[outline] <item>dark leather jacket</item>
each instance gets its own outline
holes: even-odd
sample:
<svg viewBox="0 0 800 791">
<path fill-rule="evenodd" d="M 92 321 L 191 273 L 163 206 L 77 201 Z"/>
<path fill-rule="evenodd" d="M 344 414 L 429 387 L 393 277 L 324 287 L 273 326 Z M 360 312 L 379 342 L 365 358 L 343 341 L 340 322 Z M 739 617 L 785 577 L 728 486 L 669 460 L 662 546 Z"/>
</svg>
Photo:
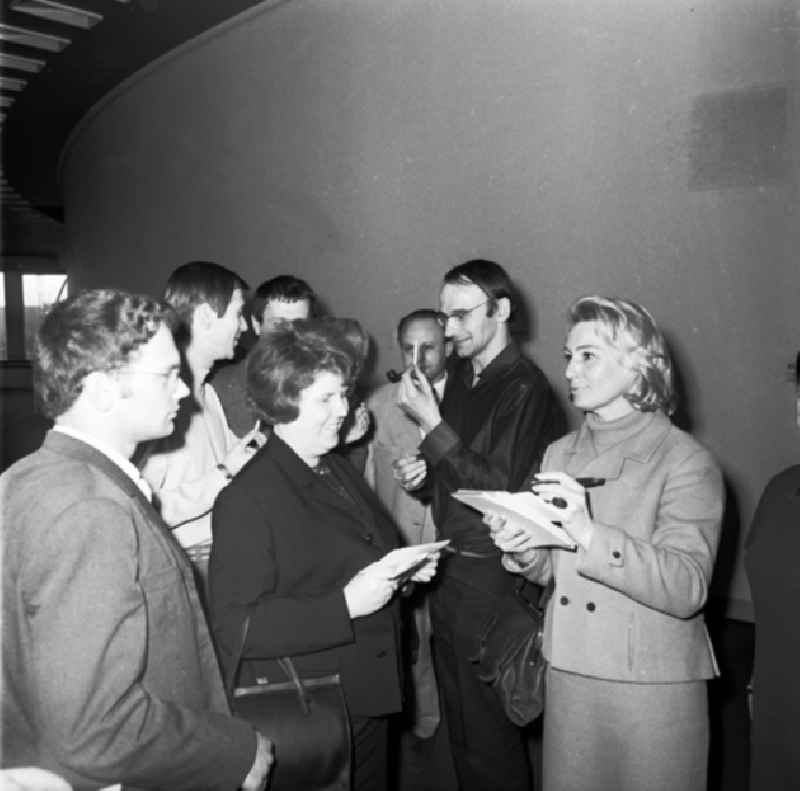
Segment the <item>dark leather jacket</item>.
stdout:
<svg viewBox="0 0 800 791">
<path fill-rule="evenodd" d="M 566 426 L 564 414 L 550 385 L 543 373 L 533 362 L 521 354 L 516 344 L 512 342 L 483 370 L 474 386 L 471 360 L 457 360 L 450 375 L 441 405 L 442 422 L 421 442 L 420 449 L 429 465 L 429 477 L 433 492 L 433 512 L 438 534 L 443 538 L 450 538 L 455 549 L 492 556 L 499 555 L 479 514 L 451 497 L 450 493 L 459 488 L 517 491 L 531 472 L 537 470 L 547 445 L 565 433 Z"/>
</svg>

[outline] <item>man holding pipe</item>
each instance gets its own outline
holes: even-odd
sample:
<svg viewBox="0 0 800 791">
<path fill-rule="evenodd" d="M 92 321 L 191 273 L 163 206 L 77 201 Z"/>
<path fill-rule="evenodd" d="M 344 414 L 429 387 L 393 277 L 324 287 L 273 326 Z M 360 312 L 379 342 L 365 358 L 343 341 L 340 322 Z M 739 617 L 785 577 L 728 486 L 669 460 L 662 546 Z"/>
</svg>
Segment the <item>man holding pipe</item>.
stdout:
<svg viewBox="0 0 800 791">
<path fill-rule="evenodd" d="M 373 416 L 375 429 L 369 445 L 365 469 L 366 478 L 395 521 L 407 545 L 432 542 L 437 538 L 428 495 L 418 492 L 406 491 L 397 479 L 396 462 L 410 455 L 415 455 L 422 436 L 420 428 L 399 405 L 397 399 L 400 383 L 389 382 L 377 389 L 368 399 L 367 405 Z M 446 378 L 446 364 L 453 345 L 445 339 L 443 318 L 436 310 L 419 308 L 400 319 L 396 334 L 404 369 L 416 366 L 430 383 L 438 398 L 442 396 Z M 411 603 L 417 637 L 417 643 L 411 666 L 411 679 L 413 686 L 413 706 L 409 718 L 414 735 L 425 740 L 433 735 L 440 720 L 438 693 L 431 651 L 431 629 L 426 590 L 414 591 Z"/>
</svg>

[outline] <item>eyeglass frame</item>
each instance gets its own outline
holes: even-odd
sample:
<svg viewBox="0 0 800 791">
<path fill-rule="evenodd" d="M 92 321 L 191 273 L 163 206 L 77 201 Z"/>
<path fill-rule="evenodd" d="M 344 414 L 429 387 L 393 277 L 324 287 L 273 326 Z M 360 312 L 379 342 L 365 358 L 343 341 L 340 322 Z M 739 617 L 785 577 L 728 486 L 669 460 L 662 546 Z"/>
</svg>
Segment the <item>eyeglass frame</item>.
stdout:
<svg viewBox="0 0 800 791">
<path fill-rule="evenodd" d="M 120 373 L 126 373 L 130 374 L 137 373 L 141 373 L 159 377 L 163 379 L 167 385 L 175 385 L 182 380 L 180 366 L 173 366 L 167 371 L 158 371 L 150 369 L 135 367 L 123 368 L 115 369 Z"/>
<path fill-rule="evenodd" d="M 486 296 L 488 298 L 467 309 L 458 309 L 449 314 L 442 311 L 440 313 L 445 325 L 451 320 L 463 323 L 469 314 L 483 305 L 489 304 L 493 302 L 494 298 Z"/>
</svg>

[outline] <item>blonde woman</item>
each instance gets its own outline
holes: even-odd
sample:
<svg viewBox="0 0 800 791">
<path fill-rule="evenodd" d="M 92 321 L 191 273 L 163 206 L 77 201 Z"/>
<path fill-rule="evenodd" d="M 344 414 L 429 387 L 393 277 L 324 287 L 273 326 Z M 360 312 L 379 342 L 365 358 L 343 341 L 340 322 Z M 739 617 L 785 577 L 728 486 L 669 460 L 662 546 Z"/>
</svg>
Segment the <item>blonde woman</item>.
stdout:
<svg viewBox="0 0 800 791">
<path fill-rule="evenodd" d="M 503 565 L 541 584 L 555 583 L 545 619 L 544 654 L 548 663 L 543 755 L 544 791 L 705 791 L 709 737 L 706 680 L 718 673 L 702 615 L 718 544 L 723 502 L 721 474 L 709 452 L 668 420 L 674 405 L 671 361 L 661 332 L 646 309 L 628 300 L 585 297 L 571 305 L 565 355 L 571 402 L 586 415 L 581 428 L 550 445 L 532 487 L 577 546 L 577 552 L 535 549 L 512 523 L 489 522 L 495 541 L 504 554 Z"/>
</svg>

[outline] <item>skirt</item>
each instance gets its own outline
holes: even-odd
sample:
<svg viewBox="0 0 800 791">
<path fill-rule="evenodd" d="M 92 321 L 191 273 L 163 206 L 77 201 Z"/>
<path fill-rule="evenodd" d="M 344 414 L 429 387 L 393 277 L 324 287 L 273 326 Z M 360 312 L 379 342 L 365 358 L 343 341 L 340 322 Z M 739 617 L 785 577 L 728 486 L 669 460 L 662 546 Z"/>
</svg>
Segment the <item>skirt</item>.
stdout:
<svg viewBox="0 0 800 791">
<path fill-rule="evenodd" d="M 562 671 L 549 667 L 547 671 L 543 742 L 543 791 L 706 791 L 707 764 L 709 741 L 707 689 L 705 681 L 647 684 L 603 680 Z"/>
</svg>

